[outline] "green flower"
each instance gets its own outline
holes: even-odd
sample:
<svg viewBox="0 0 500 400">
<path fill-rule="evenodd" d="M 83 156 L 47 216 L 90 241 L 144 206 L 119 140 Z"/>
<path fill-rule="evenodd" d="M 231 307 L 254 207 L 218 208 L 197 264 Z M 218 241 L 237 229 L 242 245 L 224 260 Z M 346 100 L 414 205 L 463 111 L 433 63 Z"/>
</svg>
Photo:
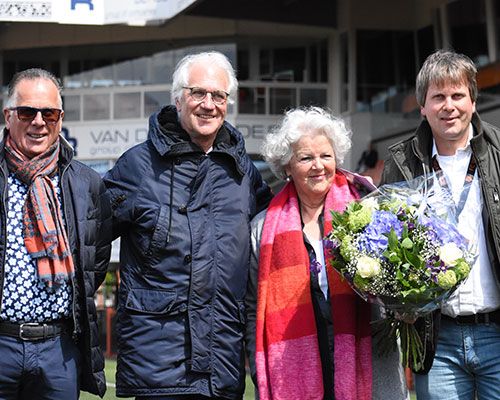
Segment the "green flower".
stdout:
<svg viewBox="0 0 500 400">
<path fill-rule="evenodd" d="M 371 222 L 372 214 L 372 210 L 368 207 L 364 207 L 360 209 L 351 213 L 348 222 L 349 229 L 354 232 L 358 232 L 359 231 Z"/>
<path fill-rule="evenodd" d="M 454 271 L 452 270 L 446 270 L 448 271 L 440 272 L 437 276 L 438 285 L 442 288 L 446 290 L 453 288 L 456 285 L 457 281 L 457 277 Z"/>
<path fill-rule="evenodd" d="M 455 274 L 457 275 L 458 280 L 460 280 L 464 279 L 468 276 L 470 271 L 470 267 L 466 261 L 462 259 L 457 262 L 455 269 L 454 267 Z"/>
<path fill-rule="evenodd" d="M 339 250 L 341 256 L 346 260 L 350 261 L 353 257 L 354 256 L 355 248 L 353 245 L 353 240 L 352 236 L 348 235 L 345 235 L 341 242 Z"/>
</svg>

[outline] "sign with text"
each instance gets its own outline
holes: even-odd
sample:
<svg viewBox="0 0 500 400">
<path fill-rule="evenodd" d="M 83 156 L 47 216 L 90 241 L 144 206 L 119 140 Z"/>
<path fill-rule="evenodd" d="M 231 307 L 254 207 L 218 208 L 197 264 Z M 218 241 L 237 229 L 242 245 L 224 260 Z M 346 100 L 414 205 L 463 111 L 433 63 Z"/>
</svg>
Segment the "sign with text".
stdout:
<svg viewBox="0 0 500 400">
<path fill-rule="evenodd" d="M 0 21 L 47 22 L 53 23 L 98 25 L 127 23 L 128 24 L 144 24 L 148 21 L 170 19 L 199 0 L 7 0 L 0 2 Z"/>
<path fill-rule="evenodd" d="M 125 151 L 133 146 L 146 140 L 148 133 L 148 121 L 146 119 L 130 122 L 109 122 L 63 123 L 65 138 L 74 146 L 76 152 L 77 158 L 87 160 L 110 159 L 116 159 Z M 245 140 L 247 152 L 250 154 L 259 154 L 262 141 L 265 136 L 279 121 L 279 116 L 271 117 L 254 115 L 250 118 L 240 117 L 230 121 L 242 134 Z"/>
</svg>

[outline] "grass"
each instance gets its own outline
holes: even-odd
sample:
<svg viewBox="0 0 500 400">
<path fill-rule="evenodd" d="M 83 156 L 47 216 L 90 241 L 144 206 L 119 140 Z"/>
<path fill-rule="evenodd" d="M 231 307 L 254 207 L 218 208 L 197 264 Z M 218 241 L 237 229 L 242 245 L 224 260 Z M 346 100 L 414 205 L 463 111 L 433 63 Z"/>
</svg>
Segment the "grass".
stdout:
<svg viewBox="0 0 500 400">
<path fill-rule="evenodd" d="M 114 384 L 115 382 L 115 378 L 116 360 L 112 359 L 107 359 L 105 366 L 105 371 L 108 384 L 108 388 L 106 394 L 104 398 L 106 400 L 113 400 L 118 399 L 115 394 Z M 254 389 L 253 384 L 249 375 L 247 375 L 246 382 L 246 388 L 244 396 L 244 400 L 254 400 Z M 82 400 L 98 400 L 99 397 L 82 391 L 80 398 Z M 411 400 L 417 400 L 415 395 L 412 391 L 411 396 Z"/>
<path fill-rule="evenodd" d="M 115 380 L 116 360 L 112 359 L 106 359 L 105 367 L 105 371 L 108 387 L 105 395 L 103 400 L 114 400 L 118 399 L 115 394 L 115 387 L 114 389 Z M 244 396 L 244 400 L 254 400 L 254 389 L 253 384 L 249 375 L 247 375 L 246 382 L 246 390 Z M 85 392 L 81 392 L 80 399 L 83 400 L 99 400 L 99 397 Z"/>
</svg>

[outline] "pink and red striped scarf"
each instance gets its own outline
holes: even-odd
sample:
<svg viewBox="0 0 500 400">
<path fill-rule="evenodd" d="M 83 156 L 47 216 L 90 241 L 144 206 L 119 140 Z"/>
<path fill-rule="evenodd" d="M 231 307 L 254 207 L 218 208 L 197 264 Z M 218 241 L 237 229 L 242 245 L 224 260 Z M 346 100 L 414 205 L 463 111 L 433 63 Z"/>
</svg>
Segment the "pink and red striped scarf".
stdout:
<svg viewBox="0 0 500 400">
<path fill-rule="evenodd" d="M 24 218 L 24 228 L 23 232 L 25 247 L 32 258 L 36 263 L 40 280 L 50 287 L 70 279 L 74 274 L 74 264 L 62 218 L 61 205 L 57 197 L 55 188 L 50 177 L 57 171 L 60 145 L 58 140 L 45 152 L 31 159 L 27 159 L 24 155 L 17 150 L 11 139 L 8 135 L 5 144 L 6 159 L 9 170 L 15 174 L 20 180 L 28 186 L 26 201 L 23 208 Z"/>
<path fill-rule="evenodd" d="M 323 399 L 322 371 L 316 327 L 310 287 L 310 275 L 308 254 L 304 244 L 298 198 L 293 183 L 289 183 L 272 201 L 268 209 L 263 229 L 260 248 L 256 338 L 256 361 L 259 395 L 261 400 L 283 400 L 298 399 L 302 400 Z M 335 400 L 371 400 L 372 370 L 371 361 L 370 306 L 358 297 L 331 267 L 327 267 L 334 329 L 334 382 Z M 360 197 L 343 174 L 337 172 L 334 182 L 325 200 L 324 225 L 325 235 L 332 229 L 330 210 L 343 211 L 348 202 Z"/>
</svg>

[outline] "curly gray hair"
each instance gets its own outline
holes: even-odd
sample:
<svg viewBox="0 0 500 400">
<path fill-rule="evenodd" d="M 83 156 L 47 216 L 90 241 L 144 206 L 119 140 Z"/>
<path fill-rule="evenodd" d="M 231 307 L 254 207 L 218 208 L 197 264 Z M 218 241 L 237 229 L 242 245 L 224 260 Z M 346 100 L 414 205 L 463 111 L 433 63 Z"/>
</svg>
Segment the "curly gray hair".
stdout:
<svg viewBox="0 0 500 400">
<path fill-rule="evenodd" d="M 279 179 L 286 179 L 286 168 L 293 154 L 292 145 L 296 143 L 305 135 L 323 135 L 329 139 L 334 151 L 336 164 L 339 166 L 343 163 L 345 156 L 351 147 L 352 143 L 350 138 L 352 134 L 342 119 L 334 116 L 327 111 L 319 107 L 301 107 L 287 111 L 281 124 L 265 137 L 261 150 L 261 154 L 269 165 L 272 171 Z"/>
</svg>

